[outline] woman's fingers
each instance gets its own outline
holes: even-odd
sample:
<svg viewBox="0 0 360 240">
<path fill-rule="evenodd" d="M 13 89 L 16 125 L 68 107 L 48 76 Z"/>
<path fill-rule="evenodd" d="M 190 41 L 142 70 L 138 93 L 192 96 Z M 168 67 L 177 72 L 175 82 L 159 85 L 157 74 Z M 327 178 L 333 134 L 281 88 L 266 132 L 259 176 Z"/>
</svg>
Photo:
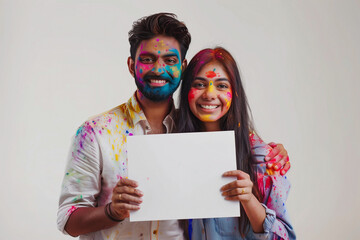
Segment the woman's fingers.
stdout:
<svg viewBox="0 0 360 240">
<path fill-rule="evenodd" d="M 230 197 L 226 197 L 225 199 L 227 200 L 234 201 L 241 201 L 239 202 L 249 201 L 253 195 L 251 194 L 246 194 L 242 195 L 238 195 Z"/>
<path fill-rule="evenodd" d="M 224 196 L 232 197 L 234 196 L 248 194 L 252 192 L 251 188 L 249 187 L 246 187 L 242 188 L 237 188 L 227 191 L 225 191 L 221 194 Z"/>
<path fill-rule="evenodd" d="M 240 170 L 231 170 L 233 171 L 228 171 L 223 174 L 224 177 L 236 177 L 240 180 L 241 179 L 250 179 L 250 178 L 249 174 L 246 173 Z"/>
<path fill-rule="evenodd" d="M 239 188 L 241 188 L 252 187 L 253 183 L 249 180 L 248 179 L 245 179 L 241 180 L 237 180 L 229 183 L 223 186 L 220 190 L 223 191 L 228 191 L 232 189 Z"/>
<path fill-rule="evenodd" d="M 237 177 L 238 180 L 233 181 L 225 185 L 221 188 L 222 194 L 225 198 L 227 200 L 243 201 L 247 201 L 251 198 L 252 194 L 252 190 L 253 184 L 248 174 L 240 170 L 232 170 L 234 171 L 229 171 L 224 173 L 223 176 L 226 177 L 232 176 L 233 177 Z"/>
</svg>

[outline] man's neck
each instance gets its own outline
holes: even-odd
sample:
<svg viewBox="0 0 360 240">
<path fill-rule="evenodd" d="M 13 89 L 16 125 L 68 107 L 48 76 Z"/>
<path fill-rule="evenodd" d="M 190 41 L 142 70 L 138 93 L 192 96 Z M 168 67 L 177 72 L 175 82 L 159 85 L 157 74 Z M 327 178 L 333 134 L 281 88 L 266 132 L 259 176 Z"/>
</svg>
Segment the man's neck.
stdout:
<svg viewBox="0 0 360 240">
<path fill-rule="evenodd" d="M 149 122 L 151 130 L 151 133 L 165 133 L 166 131 L 164 124 L 163 126 L 163 121 L 167 115 L 168 115 L 171 110 L 172 103 L 172 99 L 168 99 L 163 101 L 157 102 L 150 100 L 137 91 L 136 94 L 137 99 L 140 104 L 148 122 Z"/>
</svg>

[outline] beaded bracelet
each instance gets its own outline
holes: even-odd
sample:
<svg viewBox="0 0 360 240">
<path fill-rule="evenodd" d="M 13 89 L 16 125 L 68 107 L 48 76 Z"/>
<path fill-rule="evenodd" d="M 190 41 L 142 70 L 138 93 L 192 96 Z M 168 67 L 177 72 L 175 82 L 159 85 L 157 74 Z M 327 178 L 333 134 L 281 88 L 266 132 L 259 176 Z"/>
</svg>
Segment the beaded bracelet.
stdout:
<svg viewBox="0 0 360 240">
<path fill-rule="evenodd" d="M 111 220 L 117 222 L 121 222 L 125 219 L 118 220 L 120 219 L 115 219 L 112 215 L 112 213 L 110 207 L 111 202 L 107 204 L 106 205 L 104 209 L 105 213 L 105 215 Z"/>
</svg>

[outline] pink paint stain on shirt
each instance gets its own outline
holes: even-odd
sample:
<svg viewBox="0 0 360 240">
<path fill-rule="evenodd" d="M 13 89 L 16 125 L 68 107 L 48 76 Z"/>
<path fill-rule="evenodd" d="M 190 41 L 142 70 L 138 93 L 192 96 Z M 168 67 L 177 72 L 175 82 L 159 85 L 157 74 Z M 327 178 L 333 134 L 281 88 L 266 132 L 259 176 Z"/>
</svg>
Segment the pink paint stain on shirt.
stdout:
<svg viewBox="0 0 360 240">
<path fill-rule="evenodd" d="M 68 210 L 67 215 L 71 215 L 74 211 L 78 209 L 76 206 L 73 206 Z"/>
</svg>

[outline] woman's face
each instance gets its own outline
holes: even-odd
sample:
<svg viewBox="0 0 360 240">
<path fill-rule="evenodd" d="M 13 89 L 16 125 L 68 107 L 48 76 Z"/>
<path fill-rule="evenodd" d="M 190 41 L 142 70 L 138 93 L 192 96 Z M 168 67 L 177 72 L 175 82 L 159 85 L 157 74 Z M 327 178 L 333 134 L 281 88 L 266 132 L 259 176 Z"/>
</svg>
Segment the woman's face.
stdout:
<svg viewBox="0 0 360 240">
<path fill-rule="evenodd" d="M 197 118 L 203 122 L 207 123 L 212 122 L 218 122 L 220 118 L 224 116 L 230 108 L 232 99 L 232 93 L 230 81 L 228 75 L 220 63 L 212 62 L 203 66 L 193 81 L 188 96 L 189 105 L 192 112 Z"/>
</svg>

